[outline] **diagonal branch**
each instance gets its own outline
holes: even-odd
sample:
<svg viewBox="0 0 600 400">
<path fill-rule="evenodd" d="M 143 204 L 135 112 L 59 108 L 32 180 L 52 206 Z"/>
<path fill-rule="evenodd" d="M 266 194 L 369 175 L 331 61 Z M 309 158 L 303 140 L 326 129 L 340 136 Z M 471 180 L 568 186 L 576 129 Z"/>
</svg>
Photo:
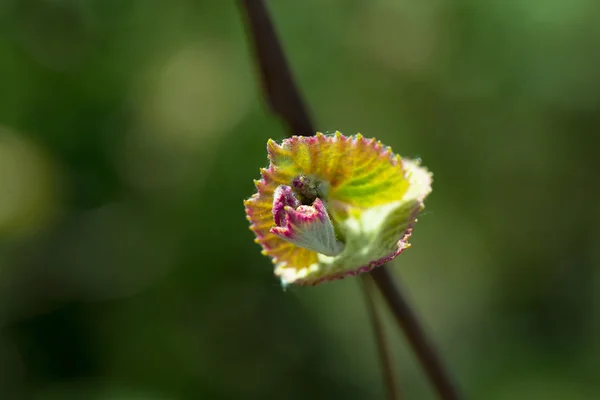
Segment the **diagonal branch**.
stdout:
<svg viewBox="0 0 600 400">
<path fill-rule="evenodd" d="M 265 97 L 272 111 L 287 123 L 289 131 L 293 134 L 311 135 L 315 133 L 310 117 L 295 84 L 283 51 L 268 13 L 262 0 L 238 0 L 245 16 L 259 69 L 262 80 Z M 371 271 L 371 275 L 391 309 L 441 399 L 446 400 L 460 400 L 457 389 L 453 385 L 449 375 L 441 362 L 436 350 L 428 339 L 418 320 L 403 296 L 388 269 L 385 265 Z"/>
<path fill-rule="evenodd" d="M 439 355 L 420 324 L 415 313 L 411 308 L 402 294 L 401 289 L 394 279 L 390 271 L 385 266 L 373 269 L 371 275 L 389 306 L 397 321 L 403 330 L 408 341 L 436 390 L 440 398 L 446 400 L 459 400 L 460 397 L 457 390 L 443 364 Z"/>
<path fill-rule="evenodd" d="M 240 0 L 241 5 L 245 12 L 247 27 L 252 38 L 251 44 L 253 48 L 258 65 L 266 100 L 274 114 L 278 115 L 286 123 L 291 134 L 304 135 L 313 135 L 315 131 L 307 109 L 302 100 L 293 78 L 282 48 L 277 38 L 274 26 L 262 0 Z"/>
</svg>

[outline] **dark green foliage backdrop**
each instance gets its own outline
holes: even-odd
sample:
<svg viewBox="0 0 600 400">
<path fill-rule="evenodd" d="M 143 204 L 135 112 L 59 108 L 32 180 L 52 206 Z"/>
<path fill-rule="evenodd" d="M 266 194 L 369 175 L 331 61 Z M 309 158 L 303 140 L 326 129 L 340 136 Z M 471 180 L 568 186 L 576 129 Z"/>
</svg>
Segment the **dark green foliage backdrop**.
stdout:
<svg viewBox="0 0 600 400">
<path fill-rule="evenodd" d="M 247 227 L 241 201 L 254 191 L 252 181 L 266 162 L 265 140 L 285 137 L 283 126 L 265 111 L 238 8 L 230 1 L 1 0 L 0 11 L 0 399 L 330 399 L 367 399 L 383 397 L 375 349 L 357 278 L 283 293 Z M 306 0 L 301 2 L 270 1 L 271 10 L 302 90 L 317 116 L 319 130 L 374 135 L 403 155 L 420 158 L 435 174 L 434 191 L 412 239 L 413 246 L 392 264 L 465 391 L 476 400 L 575 400 L 600 398 L 598 375 L 600 355 L 600 192 L 597 184 L 600 107 L 600 9 L 594 0 L 505 2 L 376 0 L 371 2 Z M 386 316 L 401 382 L 408 399 L 435 398 L 397 329 Z"/>
</svg>

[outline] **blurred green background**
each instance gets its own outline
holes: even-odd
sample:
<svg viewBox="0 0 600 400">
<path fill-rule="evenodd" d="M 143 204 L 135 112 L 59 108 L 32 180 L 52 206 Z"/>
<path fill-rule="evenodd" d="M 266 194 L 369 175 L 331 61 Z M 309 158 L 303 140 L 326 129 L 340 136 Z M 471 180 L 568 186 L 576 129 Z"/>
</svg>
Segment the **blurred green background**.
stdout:
<svg viewBox="0 0 600 400">
<path fill-rule="evenodd" d="M 349 279 L 312 288 L 291 288 L 284 293 L 248 229 L 241 200 L 252 195 L 259 167 L 267 166 L 265 140 L 285 138 L 285 127 L 265 110 L 240 12 L 235 2 L 188 0 L 0 0 L 0 398 L 41 400 L 318 399 L 373 399 L 384 398 L 376 350 L 358 279 Z M 595 0 L 502 1 L 306 0 L 270 2 L 270 9 L 300 85 L 322 131 L 358 132 L 380 139 L 402 155 L 420 158 L 435 174 L 434 190 L 412 238 L 413 246 L 391 265 L 468 397 L 487 400 L 600 399 L 600 192 L 596 174 L 600 173 L 600 8 Z M 387 312 L 385 318 L 406 399 L 435 399 L 434 394 Z"/>
</svg>

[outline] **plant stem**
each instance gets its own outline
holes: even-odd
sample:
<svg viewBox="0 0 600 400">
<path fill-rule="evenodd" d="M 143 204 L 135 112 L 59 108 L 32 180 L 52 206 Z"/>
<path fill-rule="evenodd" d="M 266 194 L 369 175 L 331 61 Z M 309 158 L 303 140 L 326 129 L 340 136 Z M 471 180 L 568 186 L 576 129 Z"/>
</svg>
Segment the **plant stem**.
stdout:
<svg viewBox="0 0 600 400">
<path fill-rule="evenodd" d="M 383 377 L 384 385 L 386 387 L 389 400 L 401 400 L 402 397 L 394 376 L 393 358 L 386 339 L 385 330 L 375 302 L 375 293 L 376 287 L 372 277 L 368 274 L 363 274 L 362 279 L 364 295 L 371 324 L 372 325 L 377 344 Z"/>
<path fill-rule="evenodd" d="M 238 0 L 245 16 L 252 44 L 262 80 L 265 98 L 274 114 L 283 119 L 287 125 L 290 133 L 298 135 L 313 135 L 315 130 L 308 112 L 293 78 L 270 17 L 262 0 Z M 435 388 L 441 399 L 446 400 L 456 400 L 460 399 L 458 392 L 452 384 L 448 374 L 440 360 L 435 349 L 430 343 L 419 323 L 414 313 L 406 302 L 388 269 L 385 265 L 372 270 L 371 275 L 389 306 Z"/>
<path fill-rule="evenodd" d="M 460 397 L 435 348 L 427 337 L 415 314 L 404 297 L 399 286 L 388 269 L 383 266 L 371 271 L 371 275 L 388 304 L 398 323 L 404 332 L 407 339 L 420 362 L 441 399 L 448 400 L 458 400 Z"/>
<path fill-rule="evenodd" d="M 240 0 L 241 7 L 245 12 L 247 27 L 252 38 L 251 43 L 253 47 L 261 78 L 265 98 L 273 113 L 280 117 L 286 123 L 291 134 L 300 135 L 313 135 L 315 130 L 308 112 L 293 78 L 285 56 L 276 34 L 274 26 L 262 0 Z"/>
</svg>

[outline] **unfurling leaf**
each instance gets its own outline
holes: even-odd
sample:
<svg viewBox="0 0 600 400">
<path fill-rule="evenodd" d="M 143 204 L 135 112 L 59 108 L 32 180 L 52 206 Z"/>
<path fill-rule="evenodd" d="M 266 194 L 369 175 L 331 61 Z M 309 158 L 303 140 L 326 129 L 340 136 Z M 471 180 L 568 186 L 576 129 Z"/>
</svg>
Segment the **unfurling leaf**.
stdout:
<svg viewBox="0 0 600 400">
<path fill-rule="evenodd" d="M 256 242 L 262 246 L 264 254 L 271 257 L 275 265 L 275 273 L 284 285 L 291 284 L 312 285 L 368 271 L 393 259 L 409 246 L 408 241 L 418 214 L 424 207 L 423 201 L 431 191 L 431 174 L 416 161 L 403 159 L 374 139 L 366 139 L 360 134 L 348 137 L 337 132 L 333 135 L 317 134 L 311 137 L 294 136 L 278 144 L 270 139 L 267 144 L 270 166 L 266 169 L 261 169 L 262 179 L 255 181 L 258 192 L 244 202 L 251 230 L 256 234 Z"/>
</svg>

